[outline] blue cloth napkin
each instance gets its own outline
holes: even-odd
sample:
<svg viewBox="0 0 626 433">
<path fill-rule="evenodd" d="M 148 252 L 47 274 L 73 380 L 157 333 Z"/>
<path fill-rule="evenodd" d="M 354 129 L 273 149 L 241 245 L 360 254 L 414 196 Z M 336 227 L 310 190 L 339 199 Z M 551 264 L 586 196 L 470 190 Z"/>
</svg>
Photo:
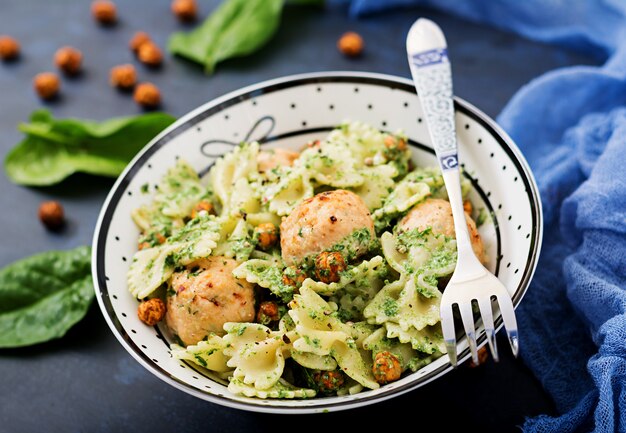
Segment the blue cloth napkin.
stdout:
<svg viewBox="0 0 626 433">
<path fill-rule="evenodd" d="M 543 247 L 535 277 L 527 294 L 518 309 L 522 358 L 552 397 L 561 416 L 555 417 L 544 415 L 527 419 L 522 429 L 529 432 L 626 432 L 626 2 L 621 0 L 351 0 L 350 14 L 360 16 L 393 8 L 418 5 L 429 7 L 521 34 L 526 37 L 591 53 L 606 61 L 602 67 L 576 66 L 551 71 L 533 80 L 518 91 L 496 119 L 517 143 L 530 164 L 540 189 L 545 219 Z"/>
</svg>

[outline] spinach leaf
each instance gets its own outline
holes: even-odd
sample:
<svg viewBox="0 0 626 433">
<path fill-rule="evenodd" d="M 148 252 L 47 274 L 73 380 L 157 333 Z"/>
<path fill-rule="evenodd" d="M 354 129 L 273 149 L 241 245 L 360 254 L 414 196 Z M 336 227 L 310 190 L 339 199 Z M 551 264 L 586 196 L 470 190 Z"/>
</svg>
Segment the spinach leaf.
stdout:
<svg viewBox="0 0 626 433">
<path fill-rule="evenodd" d="M 250 54 L 265 44 L 273 35 L 279 26 L 284 0 L 225 0 L 200 26 L 188 33 L 179 32 L 175 33 L 170 37 L 168 48 L 171 53 L 175 54 L 204 65 L 206 73 L 212 73 L 217 63 L 229 58 Z"/>
<path fill-rule="evenodd" d="M 84 246 L 66 251 L 53 251 L 42 253 L 17 261 L 0 270 L 0 348 L 18 347 L 30 345 L 61 337 L 75 324 L 84 317 L 94 297 L 90 263 L 90 247 Z"/>
<path fill-rule="evenodd" d="M 157 112 L 107 120 L 103 122 L 75 119 L 54 119 L 48 110 L 37 110 L 31 116 L 30 123 L 19 124 L 19 129 L 26 134 L 24 140 L 11 150 L 5 158 L 4 167 L 7 175 L 15 183 L 33 186 L 41 186 L 55 184 L 76 172 L 114 177 L 120 174 L 131 159 L 155 136 L 175 120 L 171 115 Z"/>
</svg>

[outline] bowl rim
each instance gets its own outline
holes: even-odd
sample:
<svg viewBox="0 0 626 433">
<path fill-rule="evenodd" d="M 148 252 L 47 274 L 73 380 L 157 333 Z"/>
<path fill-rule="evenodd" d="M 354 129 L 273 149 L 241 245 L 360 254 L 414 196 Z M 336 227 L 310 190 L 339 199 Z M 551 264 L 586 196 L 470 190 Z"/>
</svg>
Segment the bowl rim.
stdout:
<svg viewBox="0 0 626 433">
<path fill-rule="evenodd" d="M 395 389 L 364 398 L 354 398 L 341 403 L 326 403 L 321 399 L 318 405 L 292 407 L 277 405 L 255 404 L 201 391 L 176 378 L 157 366 L 136 347 L 132 341 L 117 327 L 108 311 L 105 300 L 108 296 L 104 274 L 100 271 L 103 267 L 104 236 L 103 227 L 112 213 L 111 203 L 123 185 L 127 183 L 142 166 L 139 162 L 152 150 L 154 151 L 170 141 L 165 138 L 177 135 L 177 129 L 195 119 L 202 120 L 201 114 L 219 108 L 228 102 L 247 95 L 251 98 L 262 94 L 266 91 L 307 84 L 320 84 L 332 82 L 344 82 L 385 85 L 410 91 L 415 88 L 409 78 L 388 74 L 356 71 L 325 71 L 288 75 L 263 81 L 234 90 L 211 100 L 188 112 L 158 134 L 135 155 L 115 181 L 103 203 L 96 223 L 92 240 L 91 272 L 95 291 L 100 310 L 113 334 L 129 354 L 145 368 L 157 377 L 175 388 L 206 401 L 235 409 L 255 412 L 301 414 L 344 410 L 383 401 L 416 389 L 455 369 L 450 362 L 416 381 Z M 521 151 L 505 131 L 492 119 L 475 106 L 461 98 L 454 96 L 455 110 L 464 113 L 478 122 L 494 137 L 523 175 L 527 193 L 531 200 L 532 219 L 531 246 L 523 275 L 513 297 L 514 308 L 518 306 L 528 289 L 538 263 L 543 237 L 543 211 L 538 188 L 532 171 Z M 470 355 L 468 349 L 459 355 L 459 362 L 466 360 Z M 486 339 L 484 333 L 479 341 L 479 346 L 485 345 Z M 502 319 L 496 326 L 496 333 L 503 325 Z"/>
</svg>

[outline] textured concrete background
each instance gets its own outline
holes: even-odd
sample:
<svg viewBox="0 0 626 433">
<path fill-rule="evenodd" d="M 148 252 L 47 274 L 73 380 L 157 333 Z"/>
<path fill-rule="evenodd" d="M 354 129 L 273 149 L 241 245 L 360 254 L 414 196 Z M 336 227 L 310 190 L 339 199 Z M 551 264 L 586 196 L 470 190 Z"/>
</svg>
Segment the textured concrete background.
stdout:
<svg viewBox="0 0 626 433">
<path fill-rule="evenodd" d="M 498 366 L 489 361 L 479 369 L 462 368 L 414 392 L 374 406 L 326 415 L 304 415 L 282 418 L 233 410 L 198 400 L 158 380 L 132 359 L 112 336 L 95 302 L 85 319 L 60 340 L 18 350 L 0 350 L 0 432 L 102 432 L 167 431 L 202 432 L 279 431 L 309 425 L 324 429 L 339 424 L 351 431 L 374 431 L 404 425 L 414 429 L 442 428 L 463 423 L 467 431 L 496 432 L 516 431 L 525 417 L 555 411 L 550 399 L 520 360 L 511 359 L 507 350 Z M 355 20 L 339 7 L 324 9 L 287 7 L 279 32 L 268 45 L 252 56 L 219 64 L 215 74 L 207 77 L 198 66 L 167 56 L 161 70 L 149 70 L 137 64 L 140 79 L 154 82 L 163 90 L 163 110 L 178 116 L 222 94 L 259 81 L 295 73 L 330 70 L 362 70 L 409 77 L 404 45 L 407 29 L 420 15 L 436 20 L 447 34 L 457 94 L 494 118 L 518 88 L 545 71 L 566 65 L 592 63 L 591 59 L 423 9 L 407 9 Z M 23 44 L 20 61 L 0 65 L 0 157 L 22 139 L 16 128 L 34 109 L 45 106 L 57 116 L 102 119 L 141 112 L 130 96 L 113 91 L 108 84 L 109 68 L 120 63 L 135 62 L 126 44 L 136 30 L 146 30 L 164 48 L 170 32 L 187 27 L 178 23 L 170 13 L 168 0 L 118 0 L 120 23 L 112 28 L 100 28 L 90 17 L 90 1 L 1 0 L 0 9 L 0 34 L 11 34 Z M 113 179 L 76 175 L 55 187 L 27 188 L 13 185 L 3 174 L 0 179 L 0 266 L 37 252 L 90 244 L 96 219 Z M 41 103 L 32 90 L 32 77 L 40 71 L 53 70 L 52 57 L 58 47 L 71 44 L 84 52 L 84 73 L 75 79 L 63 79 L 62 98 L 52 103 Z M 37 206 L 44 199 L 58 199 L 64 204 L 69 222 L 67 229 L 58 235 L 46 232 L 37 218 Z M 336 39 L 347 29 L 362 33 L 367 47 L 362 59 L 346 59 L 335 48 Z M 220 1 L 199 0 L 202 17 L 209 13 Z"/>
</svg>

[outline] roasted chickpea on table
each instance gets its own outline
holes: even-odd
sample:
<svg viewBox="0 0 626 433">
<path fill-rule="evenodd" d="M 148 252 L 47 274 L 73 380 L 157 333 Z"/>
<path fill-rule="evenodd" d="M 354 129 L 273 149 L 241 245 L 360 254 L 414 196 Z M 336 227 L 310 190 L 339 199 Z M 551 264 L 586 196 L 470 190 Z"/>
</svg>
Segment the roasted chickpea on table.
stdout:
<svg viewBox="0 0 626 433">
<path fill-rule="evenodd" d="M 180 21 L 185 22 L 191 22 L 197 19 L 198 9 L 196 0 L 173 0 L 171 4 L 171 8 L 173 13 Z"/>
<path fill-rule="evenodd" d="M 59 93 L 61 87 L 61 83 L 60 79 L 56 73 L 50 72 L 43 72 L 36 75 L 33 80 L 33 85 L 36 92 L 39 97 L 45 100 L 51 100 L 57 97 Z"/>
<path fill-rule="evenodd" d="M 50 200 L 41 203 L 38 210 L 38 215 L 40 220 L 48 229 L 53 230 L 59 230 L 64 225 L 65 221 L 65 214 L 63 206 L 58 201 L 54 200 Z"/>
<path fill-rule="evenodd" d="M 358 33 L 351 31 L 342 34 L 337 43 L 337 47 L 341 53 L 349 57 L 355 57 L 360 56 L 364 48 L 364 42 L 362 37 Z"/>
<path fill-rule="evenodd" d="M 3 35 L 4 36 L 0 36 L 0 59 L 5 61 L 14 60 L 18 58 L 20 54 L 20 45 L 18 41 L 12 37 Z"/>
<path fill-rule="evenodd" d="M 111 86 L 124 90 L 128 90 L 134 87 L 137 81 L 137 76 L 135 67 L 131 64 L 121 64 L 113 67 L 110 72 L 110 82 Z"/>
<path fill-rule="evenodd" d="M 141 31 L 136 31 L 129 42 L 129 47 L 134 54 L 137 55 L 141 46 L 148 42 L 153 42 L 150 36 L 147 32 Z"/>
<path fill-rule="evenodd" d="M 103 25 L 114 25 L 117 21 L 117 8 L 115 3 L 109 0 L 96 0 L 92 2 L 91 10 L 94 18 L 97 22 Z"/>
<path fill-rule="evenodd" d="M 54 56 L 54 63 L 61 71 L 67 75 L 75 75 L 81 72 L 83 55 L 81 51 L 68 45 L 57 50 Z"/>
<path fill-rule="evenodd" d="M 134 90 L 133 97 L 136 103 L 143 107 L 147 109 L 152 109 L 158 107 L 161 103 L 161 94 L 159 88 L 155 85 L 151 83 L 147 82 L 142 82 L 137 85 Z"/>
<path fill-rule="evenodd" d="M 155 43 L 151 41 L 146 41 L 139 46 L 137 53 L 137 57 L 139 61 L 146 65 L 150 67 L 157 67 L 161 65 L 163 61 L 163 54 L 161 48 Z"/>
</svg>

